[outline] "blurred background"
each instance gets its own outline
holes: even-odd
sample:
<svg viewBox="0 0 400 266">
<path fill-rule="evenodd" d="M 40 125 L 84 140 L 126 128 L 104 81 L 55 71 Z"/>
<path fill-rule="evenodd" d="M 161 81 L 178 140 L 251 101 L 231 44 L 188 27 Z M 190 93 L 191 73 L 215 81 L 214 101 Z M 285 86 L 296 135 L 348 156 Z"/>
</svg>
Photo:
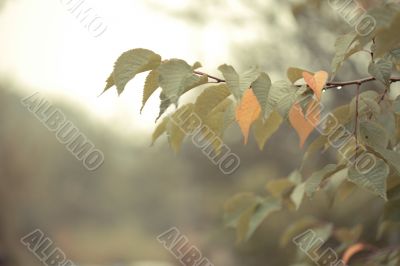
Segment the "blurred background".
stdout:
<svg viewBox="0 0 400 266">
<path fill-rule="evenodd" d="M 225 176 L 190 142 L 186 141 L 180 154 L 175 155 L 164 138 L 151 148 L 151 135 L 158 112 L 158 94 L 153 95 L 140 115 L 142 89 L 145 76 L 141 75 L 129 84 L 121 97 L 114 88 L 99 97 L 116 58 L 124 51 L 139 47 L 151 49 L 166 58 L 181 58 L 190 63 L 201 61 L 205 72 L 218 75 L 217 67 L 226 62 L 240 70 L 257 65 L 270 74 L 273 80 L 284 79 L 287 67 L 294 66 L 311 70 L 328 70 L 333 55 L 335 37 L 349 30 L 350 26 L 323 1 L 313 0 L 284 1 L 262 0 L 168 0 L 124 0 L 104 1 L 84 0 L 102 18 L 108 30 L 95 39 L 67 9 L 63 1 L 37 0 L 0 0 L 0 207 L 0 266 L 42 265 L 19 241 L 21 237 L 39 228 L 78 265 L 109 265 L 160 266 L 181 264 L 157 241 L 156 237 L 171 227 L 177 227 L 214 265 L 245 266 L 292 265 L 294 246 L 283 249 L 278 246 L 279 235 L 295 220 L 308 215 L 343 226 L 354 226 L 362 222 L 365 228 L 376 228 L 383 203 L 357 190 L 345 205 L 328 209 L 327 199 L 320 195 L 305 204 L 298 213 L 281 212 L 271 216 L 248 243 L 235 246 L 235 233 L 222 226 L 222 209 L 224 201 L 239 191 L 250 191 L 265 194 L 265 181 L 286 176 L 300 165 L 302 155 L 295 132 L 285 125 L 261 152 L 253 140 L 244 147 L 238 127 L 231 127 L 225 141 L 241 159 L 241 166 L 233 175 Z M 104 164 L 94 172 L 87 171 L 40 121 L 22 105 L 20 100 L 38 91 L 63 112 L 105 155 Z M 349 79 L 367 74 L 364 63 L 370 58 L 367 54 L 357 57 L 340 72 L 338 79 Z M 353 90 L 336 90 L 325 93 L 325 105 L 336 106 L 354 97 Z M 333 156 L 328 153 L 309 164 L 310 172 L 330 160 Z M 366 8 L 381 1 L 360 1 Z M 364 239 L 373 239 L 376 232 L 366 231 Z"/>
</svg>

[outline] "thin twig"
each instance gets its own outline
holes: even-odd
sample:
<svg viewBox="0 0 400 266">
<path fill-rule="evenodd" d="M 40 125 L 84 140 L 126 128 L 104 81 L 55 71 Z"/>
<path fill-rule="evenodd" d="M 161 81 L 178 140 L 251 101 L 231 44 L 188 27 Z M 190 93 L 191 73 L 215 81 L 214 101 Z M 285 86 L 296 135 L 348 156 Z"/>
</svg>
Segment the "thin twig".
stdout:
<svg viewBox="0 0 400 266">
<path fill-rule="evenodd" d="M 194 74 L 202 76 L 206 76 L 211 79 L 214 79 L 216 82 L 213 83 L 219 83 L 226 82 L 226 81 L 217 77 L 213 76 L 210 75 L 203 72 L 198 71 L 194 71 Z"/>
<path fill-rule="evenodd" d="M 360 90 L 362 83 L 358 83 L 357 85 L 356 94 L 356 105 L 355 123 L 354 132 L 356 143 L 356 160 L 358 156 L 359 143 L 358 136 L 359 114 L 359 106 L 360 94 Z"/>
</svg>

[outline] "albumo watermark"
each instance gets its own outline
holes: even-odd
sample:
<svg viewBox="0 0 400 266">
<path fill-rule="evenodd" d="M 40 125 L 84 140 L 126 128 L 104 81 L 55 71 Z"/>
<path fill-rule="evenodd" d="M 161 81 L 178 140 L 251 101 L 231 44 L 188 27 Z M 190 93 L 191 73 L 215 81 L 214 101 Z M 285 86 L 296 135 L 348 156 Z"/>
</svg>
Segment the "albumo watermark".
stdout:
<svg viewBox="0 0 400 266">
<path fill-rule="evenodd" d="M 195 245 L 190 244 L 189 239 L 185 235 L 181 234 L 177 228 L 173 227 L 158 236 L 157 239 L 175 258 L 179 260 L 182 265 L 187 266 L 214 266 L 210 261 L 210 260 L 203 256 L 199 249 Z"/>
<path fill-rule="evenodd" d="M 355 28 L 357 33 L 362 36 L 366 36 L 372 33 L 375 29 L 377 24 L 376 19 L 372 16 L 367 14 L 364 8 L 358 3 L 354 0 L 328 0 L 329 5 L 350 25 Z"/>
<path fill-rule="evenodd" d="M 90 7 L 86 2 L 86 0 L 59 0 L 61 4 L 65 6 L 66 10 L 71 13 L 92 36 L 97 38 L 98 37 L 105 33 L 108 27 L 104 22 L 103 18 L 98 15 L 93 8 Z"/>
<path fill-rule="evenodd" d="M 310 229 L 296 236 L 292 239 L 293 243 L 313 261 L 316 265 L 323 266 L 347 266 L 344 261 L 340 259 L 336 252 L 331 248 L 321 249 L 324 244 L 324 240 L 318 237 L 315 231 Z"/>
<path fill-rule="evenodd" d="M 222 172 L 227 175 L 231 174 L 239 168 L 240 164 L 240 160 L 239 156 L 231 152 L 231 150 L 215 132 L 207 125 L 203 123 L 200 117 L 188 107 L 184 105 L 177 116 L 171 115 L 171 121 L 183 131 L 187 135 L 191 137 L 192 142 L 197 148 L 201 149 L 202 153 L 212 162 L 217 165 Z"/>
<path fill-rule="evenodd" d="M 71 152 L 77 159 L 83 162 L 83 164 L 88 170 L 93 171 L 99 168 L 104 163 L 104 156 L 103 152 L 96 148 L 94 144 L 70 121 L 66 119 L 66 115 L 59 109 L 54 107 L 50 102 L 43 97 L 42 98 L 38 92 L 35 93 L 21 100 L 22 105 L 28 109 L 33 115 L 43 123 L 48 130 L 56 134 L 56 139 L 62 144 L 66 146 L 67 150 Z"/>
<path fill-rule="evenodd" d="M 75 266 L 77 265 L 70 260 L 68 260 L 64 252 L 59 248 L 54 245 L 52 240 L 48 237 L 47 237 L 41 230 L 37 229 L 32 232 L 21 238 L 20 241 L 23 245 L 27 247 L 29 251 L 33 253 L 44 265 L 49 266 Z"/>
</svg>

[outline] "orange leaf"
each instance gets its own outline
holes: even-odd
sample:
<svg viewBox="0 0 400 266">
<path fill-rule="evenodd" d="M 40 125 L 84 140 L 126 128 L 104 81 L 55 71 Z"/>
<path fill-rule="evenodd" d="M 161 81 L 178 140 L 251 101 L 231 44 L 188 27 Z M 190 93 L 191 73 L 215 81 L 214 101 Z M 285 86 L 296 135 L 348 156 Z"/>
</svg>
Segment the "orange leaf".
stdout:
<svg viewBox="0 0 400 266">
<path fill-rule="evenodd" d="M 242 133 L 244 137 L 244 143 L 246 144 L 248 140 L 249 131 L 252 124 L 256 121 L 259 116 L 261 112 L 261 108 L 259 103 L 257 99 L 252 90 L 250 88 L 245 91 L 242 99 L 240 103 L 236 109 L 236 119 L 241 129 Z"/>
<path fill-rule="evenodd" d="M 328 79 L 328 73 L 324 71 L 318 71 L 313 75 L 307 72 L 303 72 L 303 77 L 308 86 L 313 90 L 318 100 L 322 99 L 321 98 L 322 91 L 325 86 Z"/>
<path fill-rule="evenodd" d="M 293 105 L 289 113 L 289 120 L 291 124 L 298 134 L 300 139 L 300 147 L 303 147 L 307 139 L 314 129 L 318 124 L 320 120 L 320 106 L 318 101 L 312 100 L 309 104 L 307 108 L 306 115 L 304 113 L 299 103 Z"/>
<path fill-rule="evenodd" d="M 367 244 L 362 243 L 358 243 L 349 247 L 345 252 L 342 259 L 345 264 L 347 265 L 350 261 L 351 258 L 356 254 L 361 252 L 362 251 L 370 251 L 374 250 L 374 247 Z"/>
</svg>

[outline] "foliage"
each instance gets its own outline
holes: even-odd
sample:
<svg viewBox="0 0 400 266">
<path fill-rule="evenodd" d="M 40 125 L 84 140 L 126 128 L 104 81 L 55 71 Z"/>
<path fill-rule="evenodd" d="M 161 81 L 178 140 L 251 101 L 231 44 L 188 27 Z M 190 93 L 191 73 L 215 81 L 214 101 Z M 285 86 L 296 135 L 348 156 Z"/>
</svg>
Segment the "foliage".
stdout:
<svg viewBox="0 0 400 266">
<path fill-rule="evenodd" d="M 388 97 L 392 84 L 399 81 L 394 75 L 400 68 L 400 41 L 398 32 L 400 19 L 400 4 L 388 3 L 369 10 L 367 14 L 375 18 L 376 26 L 372 32 L 366 36 L 358 34 L 355 30 L 337 38 L 330 73 L 322 70 L 316 72 L 293 67 L 287 70 L 287 80 L 271 81 L 268 74 L 253 67 L 240 74 L 234 67 L 224 64 L 218 68 L 223 78 L 215 77 L 195 70 L 202 66 L 198 63 L 192 65 L 180 59 L 163 60 L 154 52 L 144 49 L 136 49 L 126 52 L 117 60 L 113 72 L 107 81 L 106 91 L 115 84 L 119 93 L 123 92 L 127 83 L 139 73 L 149 71 L 144 88 L 142 110 L 149 98 L 157 89 L 161 88 L 160 116 L 165 116 L 153 133 L 153 143 L 164 134 L 168 134 L 170 146 L 178 152 L 184 138 L 195 129 L 183 130 L 174 121 L 178 117 L 182 118 L 183 109 L 190 112 L 183 115 L 186 119 L 191 112 L 201 118 L 201 123 L 212 129 L 221 137 L 235 119 L 241 129 L 246 145 L 251 129 L 261 150 L 270 138 L 285 121 L 297 132 L 301 149 L 309 142 L 302 165 L 320 151 L 330 148 L 337 152 L 337 161 L 309 174 L 301 167 L 286 178 L 270 181 L 266 185 L 266 196 L 259 196 L 252 193 L 240 193 L 226 202 L 224 219 L 227 226 L 237 228 L 237 242 L 247 241 L 266 218 L 279 210 L 294 210 L 300 208 L 305 197 L 312 197 L 316 191 L 323 191 L 335 198 L 344 199 L 354 184 L 386 200 L 380 233 L 384 233 L 387 223 L 399 223 L 400 161 L 399 144 L 400 138 L 400 97 L 394 98 Z M 358 226 L 351 228 L 332 228 L 331 224 L 307 218 L 294 223 L 282 236 L 281 245 L 286 245 L 295 234 L 306 228 L 313 228 L 323 231 L 327 239 L 334 238 L 340 243 L 338 250 L 351 252 L 362 233 L 362 228 Z M 356 53 L 362 53 L 367 50 L 372 59 L 366 69 L 371 76 L 356 80 L 341 82 L 333 81 L 344 62 Z M 356 95 L 352 101 L 333 110 L 325 110 L 323 102 L 323 92 L 337 87 L 356 88 Z M 193 89 L 204 89 L 195 102 L 185 105 L 178 103 L 184 94 Z M 360 164 L 365 163 L 365 153 L 374 157 L 374 165 L 367 171 L 361 171 Z M 363 84 L 377 80 L 376 91 L 359 92 Z M 177 106 L 175 112 L 165 114 L 170 105 Z M 311 143 L 310 138 L 313 131 L 319 133 Z M 393 256 L 392 261 L 399 260 L 399 254 Z M 219 148 L 210 141 L 217 153 Z"/>
</svg>

